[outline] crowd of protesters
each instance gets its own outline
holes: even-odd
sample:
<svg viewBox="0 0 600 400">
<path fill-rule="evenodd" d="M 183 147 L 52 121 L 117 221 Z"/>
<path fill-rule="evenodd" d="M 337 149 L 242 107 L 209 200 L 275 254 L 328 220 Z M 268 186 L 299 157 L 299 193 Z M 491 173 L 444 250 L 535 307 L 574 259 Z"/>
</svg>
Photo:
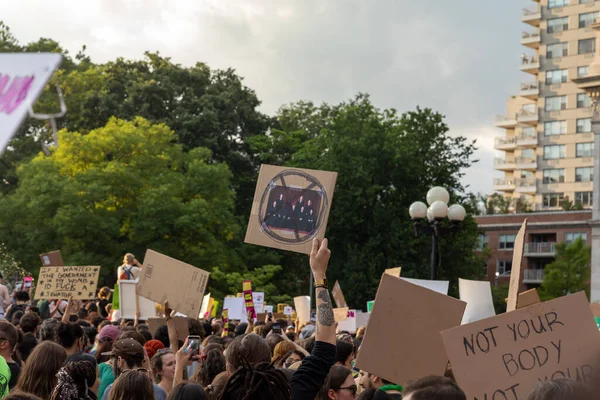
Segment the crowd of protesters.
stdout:
<svg viewBox="0 0 600 400">
<path fill-rule="evenodd" d="M 32 304 L 26 291 L 18 291 L 13 294 L 10 304 L 3 312 L 5 319 L 0 319 L 0 398 L 16 400 L 99 400 L 190 400 L 277 399 L 314 400 L 345 399 L 466 400 L 465 394 L 452 378 L 451 373 L 446 376 L 428 376 L 408 383 L 388 381 L 369 372 L 354 369 L 354 360 L 360 349 L 364 328 L 355 335 L 336 331 L 331 301 L 326 283 L 316 285 L 316 321 L 301 326 L 288 320 L 275 320 L 269 315 L 265 321 L 229 322 L 226 330 L 221 319 L 205 320 L 188 319 L 189 337 L 179 337 L 167 302 L 165 306 L 166 324 L 151 333 L 147 324 L 126 320 L 110 321 L 110 288 L 100 288 L 97 300 L 84 302 L 56 299 Z M 540 383 L 527 400 L 591 400 L 594 392 L 583 384 L 568 380 L 556 380 Z M 330 255 L 326 240 L 313 242 L 310 264 L 316 282 L 326 282 L 326 270 Z M 120 268 L 120 275 L 138 274 L 141 267 Z M 191 337 L 198 337 L 202 340 L 197 352 L 191 344 Z M 275 323 L 284 328 L 281 333 L 273 331 Z M 125 266 L 135 264 L 128 254 Z"/>
</svg>

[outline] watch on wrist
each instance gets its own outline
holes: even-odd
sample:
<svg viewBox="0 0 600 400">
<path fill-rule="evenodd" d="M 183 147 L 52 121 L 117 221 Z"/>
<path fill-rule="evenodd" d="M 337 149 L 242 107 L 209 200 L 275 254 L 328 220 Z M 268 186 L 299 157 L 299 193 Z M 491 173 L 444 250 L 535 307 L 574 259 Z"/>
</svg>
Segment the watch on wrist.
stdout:
<svg viewBox="0 0 600 400">
<path fill-rule="evenodd" d="M 322 287 L 323 288 L 328 289 L 328 283 L 326 277 L 325 279 L 321 279 L 317 280 L 314 281 L 314 285 L 312 285 L 316 288 Z"/>
</svg>

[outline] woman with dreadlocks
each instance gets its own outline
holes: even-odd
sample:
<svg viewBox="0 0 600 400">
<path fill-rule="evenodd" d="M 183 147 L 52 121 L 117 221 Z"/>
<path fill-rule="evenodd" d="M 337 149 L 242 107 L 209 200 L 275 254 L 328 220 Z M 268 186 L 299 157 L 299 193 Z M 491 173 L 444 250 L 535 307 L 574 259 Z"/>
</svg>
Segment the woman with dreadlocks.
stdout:
<svg viewBox="0 0 600 400">
<path fill-rule="evenodd" d="M 97 367 L 93 365 L 90 361 L 75 361 L 69 363 L 60 369 L 57 374 L 58 382 L 49 400 L 97 400 L 96 393 L 99 384 Z"/>
<path fill-rule="evenodd" d="M 229 379 L 220 398 L 222 400 L 291 400 L 292 398 L 292 392 L 286 376 L 282 371 L 275 368 L 272 363 L 263 363 L 255 365 L 243 363 L 241 368 L 238 369 Z"/>
</svg>

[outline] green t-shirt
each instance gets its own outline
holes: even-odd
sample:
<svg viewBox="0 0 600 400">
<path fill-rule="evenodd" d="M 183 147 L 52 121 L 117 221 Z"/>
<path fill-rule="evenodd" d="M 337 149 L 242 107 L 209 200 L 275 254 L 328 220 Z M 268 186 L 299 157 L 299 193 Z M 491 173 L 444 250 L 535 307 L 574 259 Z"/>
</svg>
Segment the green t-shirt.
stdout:
<svg viewBox="0 0 600 400">
<path fill-rule="evenodd" d="M 98 391 L 98 399 L 101 399 L 106 389 L 110 384 L 114 383 L 114 379 L 115 381 L 113 370 L 110 364 L 106 363 L 100 363 L 99 366 L 99 375 L 100 383 Z"/>
<path fill-rule="evenodd" d="M 9 382 L 11 377 L 11 373 L 8 365 L 5 359 L 0 355 L 0 398 L 3 398 L 7 396 L 9 391 Z"/>
</svg>

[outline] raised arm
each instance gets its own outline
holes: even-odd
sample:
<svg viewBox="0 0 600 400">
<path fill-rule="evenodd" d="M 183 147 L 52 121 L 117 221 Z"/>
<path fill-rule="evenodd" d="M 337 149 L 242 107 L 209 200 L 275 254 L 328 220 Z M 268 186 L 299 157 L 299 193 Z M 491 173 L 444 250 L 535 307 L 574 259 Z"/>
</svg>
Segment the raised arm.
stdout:
<svg viewBox="0 0 600 400">
<path fill-rule="evenodd" d="M 310 256 L 310 265 L 314 277 L 317 309 L 316 316 L 317 327 L 316 332 L 316 341 L 326 342 L 334 345 L 336 344 L 335 331 L 336 327 L 332 304 L 326 282 L 326 272 L 331 253 L 328 247 L 328 243 L 327 239 L 323 239 L 319 244 L 319 239 L 314 239 L 312 249 Z"/>
</svg>

